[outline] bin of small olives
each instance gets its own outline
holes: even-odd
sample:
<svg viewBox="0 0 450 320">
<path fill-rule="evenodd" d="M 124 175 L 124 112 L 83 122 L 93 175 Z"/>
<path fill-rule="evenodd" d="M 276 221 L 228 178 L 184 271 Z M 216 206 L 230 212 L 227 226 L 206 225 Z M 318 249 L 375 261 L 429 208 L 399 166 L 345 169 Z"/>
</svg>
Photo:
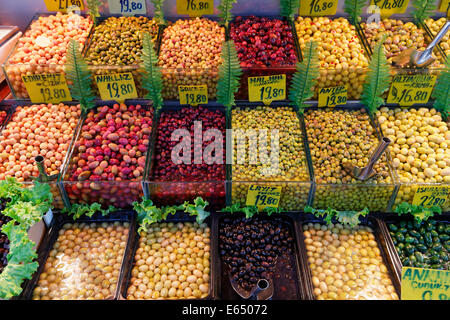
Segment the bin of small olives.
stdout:
<svg viewBox="0 0 450 320">
<path fill-rule="evenodd" d="M 281 187 L 281 197 L 277 206 L 284 211 L 300 211 L 308 204 L 311 185 L 311 181 L 304 142 L 304 132 L 299 118 L 294 108 L 287 106 L 254 106 L 238 106 L 232 109 L 231 116 L 232 141 L 230 145 L 232 149 L 231 180 L 231 203 L 238 203 L 245 205 L 250 185 L 272 187 Z"/>
<path fill-rule="evenodd" d="M 154 44 L 156 53 L 158 49 L 158 43 L 159 27 L 156 21 L 150 17 L 142 16 L 110 16 L 108 17 L 102 17 L 97 19 L 97 25 L 93 28 L 83 51 L 83 54 L 94 76 L 99 75 L 109 75 L 128 72 L 132 73 L 136 88 L 138 98 L 143 98 L 147 93 L 142 87 L 142 76 L 143 70 L 141 66 L 142 62 L 143 38 L 145 33 L 149 33 Z M 97 86 L 94 85 L 97 96 L 100 96 Z"/>
<path fill-rule="evenodd" d="M 375 116 L 382 133 L 393 142 L 388 148 L 392 159 L 392 166 L 400 184 L 398 192 L 395 198 L 394 206 L 403 202 L 412 203 L 415 193 L 419 187 L 433 186 L 450 187 L 450 132 L 448 124 L 442 119 L 442 115 L 436 109 L 421 107 L 407 109 L 390 107 L 382 107 Z M 442 209 L 449 212 L 450 204 L 447 199 Z"/>
<path fill-rule="evenodd" d="M 114 212 L 103 218 L 100 214 L 95 214 L 92 218 L 82 217 L 74 221 L 71 217 L 61 214 L 55 215 L 48 233 L 38 249 L 38 256 L 39 268 L 30 281 L 25 282 L 25 289 L 22 295 L 24 299 L 43 300 L 109 300 L 116 299 L 119 294 L 119 286 L 123 271 L 126 256 L 129 255 L 128 248 L 132 239 L 129 235 L 134 235 L 136 228 L 134 213 L 124 212 Z"/>
<path fill-rule="evenodd" d="M 30 99 L 21 76 L 27 75 L 59 73 L 64 73 L 67 52 L 69 40 L 73 39 L 78 42 L 82 49 L 93 25 L 93 23 L 89 16 L 72 13 L 64 14 L 59 12 L 55 14 L 43 13 L 35 15 L 3 66 L 3 70 L 7 78 L 8 83 L 15 99 Z"/>
<path fill-rule="evenodd" d="M 430 18 L 425 20 L 424 23 L 428 30 L 431 36 L 431 38 L 434 38 L 439 31 L 447 21 L 447 18 L 443 17 L 439 18 Z M 448 33 L 442 38 L 441 42 L 437 45 L 440 47 L 447 57 L 450 56 L 450 36 Z"/>
<path fill-rule="evenodd" d="M 166 300 L 185 299 L 192 300 L 213 298 L 216 269 L 213 260 L 216 248 L 211 242 L 212 236 L 214 236 L 213 219 L 208 217 L 200 226 L 193 218 L 178 213 L 163 222 L 151 225 L 147 232 L 143 231 L 139 234 L 137 231 L 131 235 L 135 238 L 135 243 L 130 249 L 129 260 L 124 271 L 124 275 L 120 290 L 119 300 Z"/>
<path fill-rule="evenodd" d="M 319 70 L 319 76 L 313 97 L 314 101 L 318 99 L 318 93 L 320 89 L 338 86 L 347 86 L 348 100 L 359 100 L 363 90 L 363 86 L 368 68 L 368 51 L 361 39 L 359 30 L 349 23 L 347 19 L 343 17 L 332 18 L 328 17 L 300 17 L 296 19 L 295 25 L 298 39 L 301 50 L 303 50 L 309 41 L 314 41 L 318 43 Z"/>
<path fill-rule="evenodd" d="M 309 267 L 305 275 L 306 286 L 314 298 L 318 300 L 398 300 L 400 295 L 400 279 L 395 272 L 395 268 L 383 237 L 376 222 L 371 219 L 363 219 L 357 227 L 350 227 L 333 220 L 331 224 L 326 224 L 321 220 L 307 213 L 302 217 L 299 225 L 300 237 L 300 251 L 303 260 L 308 262 Z"/>
<path fill-rule="evenodd" d="M 315 187 L 312 203 L 313 207 L 323 209 L 330 207 L 337 210 L 362 210 L 367 207 L 371 211 L 384 211 L 388 210 L 396 184 L 389 159 L 389 154 L 385 153 L 375 165 L 374 170 L 378 175 L 365 181 L 361 181 L 349 174 L 344 167 L 344 163 L 349 162 L 353 165 L 363 168 L 368 164 L 370 156 L 378 145 L 381 138 L 372 118 L 364 107 L 352 107 L 346 106 L 333 108 L 309 108 L 305 110 L 304 118 L 313 169 L 314 169 Z"/>
<path fill-rule="evenodd" d="M 207 18 L 200 18 L 185 19 L 167 18 L 169 24 L 162 30 L 161 43 L 159 53 L 159 66 L 161 69 L 163 81 L 163 88 L 162 95 L 165 100 L 179 100 L 178 86 L 182 85 L 186 86 L 195 85 L 207 85 L 208 95 L 208 99 L 212 100 L 216 99 L 218 76 L 218 69 L 221 62 L 221 52 L 223 44 L 225 40 L 225 28 L 220 26 L 217 21 Z"/>
</svg>

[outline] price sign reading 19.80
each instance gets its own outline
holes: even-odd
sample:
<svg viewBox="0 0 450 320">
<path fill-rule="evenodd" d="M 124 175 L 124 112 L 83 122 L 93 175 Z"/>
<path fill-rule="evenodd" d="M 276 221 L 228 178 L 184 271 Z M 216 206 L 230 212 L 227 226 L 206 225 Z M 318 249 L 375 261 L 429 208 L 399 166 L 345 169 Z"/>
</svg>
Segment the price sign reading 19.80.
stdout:
<svg viewBox="0 0 450 320">
<path fill-rule="evenodd" d="M 300 0 L 300 7 L 299 14 L 302 16 L 316 16 L 335 15 L 337 10 L 338 0 Z"/>
<path fill-rule="evenodd" d="M 380 15 L 383 17 L 388 17 L 392 15 L 393 14 L 405 13 L 409 3 L 409 0 L 371 0 L 371 5 L 374 5 L 379 7 L 380 11 Z"/>
<path fill-rule="evenodd" d="M 345 86 L 336 86 L 338 87 L 322 88 L 319 90 L 318 103 L 318 107 L 332 107 L 338 105 L 342 105 L 347 103 L 347 87 Z"/>
<path fill-rule="evenodd" d="M 55 74 L 41 74 L 22 76 L 22 79 L 25 85 L 27 91 L 30 98 L 33 103 L 57 103 L 65 101 L 71 101 L 72 99 L 66 80 L 63 74 L 59 73 Z"/>
<path fill-rule="evenodd" d="M 423 104 L 427 103 L 431 95 L 437 76 L 433 75 L 397 75 L 393 77 L 392 84 L 389 93 L 387 103 L 398 104 L 401 106 L 410 106 L 414 104 Z"/>
<path fill-rule="evenodd" d="M 146 1 L 144 0 L 108 0 L 110 14 L 114 14 L 133 15 L 138 14 L 146 14 L 147 12 L 146 5 Z"/>
<path fill-rule="evenodd" d="M 138 97 L 133 76 L 131 72 L 126 72 L 128 73 L 124 73 L 101 75 L 96 75 L 95 78 L 100 94 L 102 100 L 113 100 L 122 103 L 126 99 L 133 99 Z"/>
<path fill-rule="evenodd" d="M 449 196 L 450 191 L 450 187 L 440 186 L 429 186 L 425 187 L 418 187 L 413 199 L 413 205 L 419 205 L 424 207 L 429 208 L 433 206 L 443 207 L 447 200 Z"/>
<path fill-rule="evenodd" d="M 264 76 L 256 77 L 248 77 L 248 93 L 250 102 L 262 102 L 265 104 L 269 104 L 273 101 L 286 99 L 286 75 L 285 74 L 281 75 Z"/>
<path fill-rule="evenodd" d="M 196 106 L 200 104 L 207 104 L 208 102 L 208 90 L 207 85 L 195 85 L 193 86 L 178 86 L 179 90 L 180 104 L 184 105 L 186 104 L 194 106 Z"/>
<path fill-rule="evenodd" d="M 212 15 L 214 12 L 214 0 L 177 0 L 177 14 L 193 16 Z"/>
<path fill-rule="evenodd" d="M 450 270 L 440 270 L 423 268 L 403 267 L 401 277 L 401 300 L 450 300 Z"/>
<path fill-rule="evenodd" d="M 282 187 L 280 186 L 269 186 L 253 185 L 249 185 L 246 201 L 246 206 L 257 206 L 259 210 L 263 210 L 264 208 L 269 207 L 278 208 L 281 195 Z"/>
<path fill-rule="evenodd" d="M 44 0 L 46 6 L 48 11 L 57 11 L 64 12 L 69 11 L 66 9 L 79 10 L 84 10 L 84 5 L 83 0 Z"/>
</svg>

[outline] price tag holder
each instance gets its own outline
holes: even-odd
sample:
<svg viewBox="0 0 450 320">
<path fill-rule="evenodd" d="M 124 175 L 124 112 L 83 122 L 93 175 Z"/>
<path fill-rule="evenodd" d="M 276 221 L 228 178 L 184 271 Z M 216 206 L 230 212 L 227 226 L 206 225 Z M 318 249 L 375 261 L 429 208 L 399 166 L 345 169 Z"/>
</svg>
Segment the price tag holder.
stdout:
<svg viewBox="0 0 450 320">
<path fill-rule="evenodd" d="M 431 95 L 437 76 L 435 75 L 395 75 L 393 78 L 387 101 L 388 104 L 398 104 L 401 106 L 411 106 L 418 103 L 423 104 L 427 103 Z"/>
<path fill-rule="evenodd" d="M 409 0 L 371 0 L 370 4 L 373 5 L 378 6 L 380 9 L 380 15 L 383 17 L 388 17 L 392 15 L 392 14 L 396 14 L 405 13 L 409 3 Z"/>
<path fill-rule="evenodd" d="M 343 105 L 347 103 L 347 87 L 345 86 L 336 86 L 338 87 L 320 88 L 319 90 L 318 103 L 318 107 L 333 107 L 337 105 Z"/>
<path fill-rule="evenodd" d="M 193 86 L 178 86 L 179 91 L 180 103 L 182 105 L 188 105 L 197 106 L 200 104 L 208 104 L 208 90 L 207 85 L 195 85 Z"/>
<path fill-rule="evenodd" d="M 29 96 L 32 103 L 59 103 L 65 101 L 71 101 L 72 99 L 66 80 L 63 74 L 59 73 L 55 74 L 41 74 L 21 76 Z"/>
<path fill-rule="evenodd" d="M 299 15 L 304 16 L 318 16 L 335 15 L 337 10 L 338 0 L 300 0 L 300 4 Z"/>
<path fill-rule="evenodd" d="M 96 75 L 95 80 L 102 100 L 114 100 L 120 103 L 123 103 L 125 99 L 133 99 L 138 97 L 133 76 L 131 72 L 123 73 L 100 75 Z"/>
<path fill-rule="evenodd" d="M 210 15 L 214 14 L 214 0 L 177 0 L 176 4 L 177 8 L 177 14 L 184 15 L 188 15 L 194 17 L 205 15 Z"/>
<path fill-rule="evenodd" d="M 262 102 L 267 105 L 273 101 L 286 99 L 286 75 L 285 74 L 281 75 L 264 76 L 256 77 L 248 77 L 248 94 L 250 102 Z"/>
<path fill-rule="evenodd" d="M 263 210 L 265 207 L 269 207 L 278 208 L 281 195 L 282 187 L 280 186 L 273 186 L 249 185 L 246 201 L 246 206 L 257 206 L 259 210 Z"/>
<path fill-rule="evenodd" d="M 439 11 L 442 12 L 447 13 L 447 17 L 450 17 L 450 0 L 441 0 L 439 8 Z"/>
<path fill-rule="evenodd" d="M 145 0 L 108 0 L 109 8 L 110 13 L 113 14 L 132 15 L 141 14 L 145 14 L 147 13 L 146 2 Z"/>
<path fill-rule="evenodd" d="M 54 11 L 67 12 L 69 8 L 69 10 L 80 10 L 80 11 L 85 9 L 83 0 L 44 0 L 46 6 L 48 11 Z"/>
<path fill-rule="evenodd" d="M 424 207 L 429 208 L 433 206 L 438 206 L 443 207 L 447 200 L 449 196 L 450 191 L 450 187 L 442 186 L 428 186 L 426 187 L 418 187 L 416 192 L 414 196 L 412 204 L 415 205 L 419 205 Z"/>
<path fill-rule="evenodd" d="M 401 284 L 401 300 L 450 300 L 450 270 L 440 270 L 423 268 L 403 267 L 402 269 Z"/>
</svg>

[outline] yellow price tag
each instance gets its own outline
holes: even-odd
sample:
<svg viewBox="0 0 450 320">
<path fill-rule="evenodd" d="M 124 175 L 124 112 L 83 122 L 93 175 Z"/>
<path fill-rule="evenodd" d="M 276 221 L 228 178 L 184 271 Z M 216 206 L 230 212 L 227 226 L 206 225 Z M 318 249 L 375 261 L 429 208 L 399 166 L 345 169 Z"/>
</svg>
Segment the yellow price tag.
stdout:
<svg viewBox="0 0 450 320">
<path fill-rule="evenodd" d="M 144 0 L 108 0 L 109 8 L 110 13 L 113 14 L 134 15 L 139 14 L 146 14 L 147 12 L 146 5 L 146 1 Z"/>
<path fill-rule="evenodd" d="M 262 102 L 265 104 L 269 104 L 273 101 L 286 99 L 286 75 L 285 74 L 281 75 L 264 76 L 256 77 L 248 77 L 248 93 L 250 102 Z"/>
<path fill-rule="evenodd" d="M 179 91 L 179 94 L 180 104 L 184 105 L 185 104 L 196 106 L 200 104 L 207 104 L 208 102 L 208 90 L 207 85 L 196 85 L 192 86 L 180 86 L 178 87 Z"/>
<path fill-rule="evenodd" d="M 410 106 L 417 103 L 423 104 L 427 103 L 431 95 L 437 76 L 433 75 L 395 75 L 393 78 L 387 101 L 388 104 L 398 104 L 401 106 Z"/>
<path fill-rule="evenodd" d="M 102 100 L 114 100 L 120 103 L 123 103 L 125 99 L 133 99 L 138 97 L 133 76 L 131 72 L 123 73 L 101 75 L 96 75 L 95 80 Z"/>
<path fill-rule="evenodd" d="M 412 204 L 415 205 L 419 205 L 428 208 L 434 206 L 438 206 L 443 207 L 447 200 L 450 192 L 450 187 L 440 186 L 429 186 L 425 187 L 418 187 L 414 196 Z"/>
<path fill-rule="evenodd" d="M 445 12 L 447 13 L 447 17 L 449 17 L 450 13 L 450 0 L 441 0 L 440 6 L 439 7 L 439 11 L 441 12 Z"/>
<path fill-rule="evenodd" d="M 210 15 L 214 14 L 214 0 L 177 0 L 177 14 L 184 15 L 194 16 L 195 17 L 205 15 Z"/>
<path fill-rule="evenodd" d="M 338 87 L 320 88 L 319 90 L 318 103 L 318 107 L 333 107 L 337 105 L 343 105 L 347 103 L 347 87 L 345 86 L 336 86 Z"/>
<path fill-rule="evenodd" d="M 72 99 L 66 80 L 63 74 L 59 73 L 54 74 L 42 74 L 30 75 L 22 76 L 22 78 L 31 101 L 31 102 L 36 103 L 59 103 L 65 101 L 71 101 Z"/>
<path fill-rule="evenodd" d="M 423 268 L 403 267 L 402 269 L 401 284 L 401 300 L 450 300 L 450 270 L 439 270 Z"/>
<path fill-rule="evenodd" d="M 83 0 L 44 0 L 46 6 L 48 11 L 56 11 L 65 12 L 69 11 L 66 9 L 77 10 L 83 10 L 85 9 Z"/>
<path fill-rule="evenodd" d="M 257 206 L 259 210 L 263 210 L 264 208 L 269 207 L 278 208 L 279 203 L 281 195 L 282 187 L 278 186 L 273 187 L 269 186 L 253 185 L 249 185 L 246 201 L 246 206 Z"/>
<path fill-rule="evenodd" d="M 388 17 L 392 15 L 393 14 L 405 13 L 409 3 L 409 0 L 371 0 L 370 4 L 373 5 L 378 6 L 380 10 L 380 15 L 383 17 Z"/>
<path fill-rule="evenodd" d="M 304 1 L 300 0 L 300 4 L 299 15 L 304 16 L 318 16 L 335 15 L 337 10 L 338 0 L 308 0 Z"/>
</svg>

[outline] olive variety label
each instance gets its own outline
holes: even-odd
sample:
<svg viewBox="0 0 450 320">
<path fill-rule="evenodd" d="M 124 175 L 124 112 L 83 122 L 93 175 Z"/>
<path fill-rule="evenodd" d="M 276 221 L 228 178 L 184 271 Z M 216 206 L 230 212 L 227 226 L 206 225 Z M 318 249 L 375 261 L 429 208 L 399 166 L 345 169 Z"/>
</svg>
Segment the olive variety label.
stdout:
<svg viewBox="0 0 450 320">
<path fill-rule="evenodd" d="M 272 187 L 273 186 L 249 185 L 246 201 L 246 206 L 257 206 L 259 210 L 263 210 L 264 208 L 269 207 L 278 208 L 281 195 L 282 187 L 278 186 Z"/>
<path fill-rule="evenodd" d="M 401 106 L 410 106 L 414 104 L 423 104 L 427 103 L 431 95 L 437 76 L 433 75 L 395 75 L 393 78 L 388 97 L 387 103 L 392 104 L 398 104 Z"/>
<path fill-rule="evenodd" d="M 59 103 L 65 101 L 71 101 L 72 99 L 67 83 L 66 79 L 62 73 L 58 73 L 54 74 L 40 74 L 21 76 L 27 91 L 32 103 Z"/>
<path fill-rule="evenodd" d="M 194 85 L 192 86 L 178 86 L 179 94 L 180 104 L 185 105 L 185 104 L 189 105 L 196 106 L 200 104 L 208 104 L 208 90 L 207 85 Z"/>
<path fill-rule="evenodd" d="M 284 74 L 282 75 L 273 75 L 269 76 L 249 77 L 248 80 L 248 94 L 250 102 L 262 102 L 265 104 L 269 104 L 273 101 L 286 99 L 286 75 Z"/>
<path fill-rule="evenodd" d="M 304 16 L 318 16 L 335 15 L 337 10 L 338 0 L 300 0 L 300 4 L 299 15 Z"/>
<path fill-rule="evenodd" d="M 177 0 L 177 14 L 193 16 L 212 15 L 214 12 L 214 0 Z"/>
<path fill-rule="evenodd" d="M 123 73 L 100 75 L 96 75 L 95 80 L 102 100 L 113 100 L 122 103 L 126 99 L 133 99 L 138 97 L 133 76 L 131 72 Z"/>
<path fill-rule="evenodd" d="M 383 17 L 388 17 L 392 15 L 393 14 L 405 13 L 409 3 L 409 0 L 371 0 L 370 4 L 373 5 L 378 6 L 380 10 L 380 15 Z"/>
<path fill-rule="evenodd" d="M 450 187 L 440 186 L 428 186 L 426 187 L 418 187 L 413 199 L 413 205 L 419 205 L 427 208 L 435 206 L 443 207 L 447 200 L 449 196 L 450 191 Z"/>
<path fill-rule="evenodd" d="M 130 15 L 141 14 L 146 14 L 147 12 L 146 5 L 146 1 L 144 0 L 108 0 L 110 14 L 115 14 Z"/>
<path fill-rule="evenodd" d="M 337 105 L 342 105 L 346 104 L 347 100 L 347 87 L 345 86 L 336 86 L 338 87 L 320 88 L 318 98 L 318 107 L 333 107 Z"/>
<path fill-rule="evenodd" d="M 83 0 L 44 0 L 46 6 L 48 11 L 56 11 L 65 12 L 69 9 L 76 10 L 84 10 L 84 4 Z"/>
<path fill-rule="evenodd" d="M 401 284 L 401 300 L 450 300 L 450 271 L 446 270 L 439 270 L 422 268 L 404 267 L 402 269 Z"/>
<path fill-rule="evenodd" d="M 441 12 L 446 12 L 448 18 L 450 15 L 450 0 L 441 0 L 439 8 L 440 13 Z"/>
</svg>

